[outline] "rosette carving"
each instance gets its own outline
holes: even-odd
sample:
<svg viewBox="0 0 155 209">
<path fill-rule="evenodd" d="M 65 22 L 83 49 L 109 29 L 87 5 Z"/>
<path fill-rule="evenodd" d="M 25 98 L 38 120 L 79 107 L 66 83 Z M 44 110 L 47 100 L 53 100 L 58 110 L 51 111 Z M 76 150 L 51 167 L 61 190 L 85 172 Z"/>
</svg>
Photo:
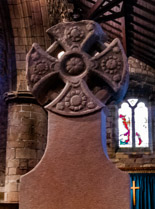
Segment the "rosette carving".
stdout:
<svg viewBox="0 0 155 209">
<path fill-rule="evenodd" d="M 74 111 L 78 111 L 85 107 L 87 99 L 86 95 L 84 93 L 79 90 L 75 90 L 70 92 L 69 92 L 66 97 L 65 100 L 65 104 L 67 108 L 68 106 L 70 110 Z"/>
<path fill-rule="evenodd" d="M 84 32 L 81 28 L 77 26 L 74 26 L 72 27 L 68 30 L 66 30 L 66 34 L 67 38 L 71 39 L 73 42 L 77 42 L 84 38 Z"/>
<path fill-rule="evenodd" d="M 77 75 L 84 71 L 85 67 L 85 65 L 82 59 L 78 57 L 73 57 L 69 59 L 66 63 L 66 70 L 68 74 L 73 75 Z"/>
</svg>

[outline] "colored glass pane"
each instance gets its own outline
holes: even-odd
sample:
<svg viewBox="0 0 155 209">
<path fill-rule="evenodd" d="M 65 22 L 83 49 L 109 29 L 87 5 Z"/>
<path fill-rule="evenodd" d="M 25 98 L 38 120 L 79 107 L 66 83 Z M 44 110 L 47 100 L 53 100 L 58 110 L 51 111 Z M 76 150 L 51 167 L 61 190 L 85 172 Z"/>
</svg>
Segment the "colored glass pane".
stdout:
<svg viewBox="0 0 155 209">
<path fill-rule="evenodd" d="M 135 109 L 135 146 L 138 147 L 148 147 L 149 143 L 148 144 L 149 140 L 148 125 L 148 109 L 143 102 L 140 102 Z"/>
<path fill-rule="evenodd" d="M 132 143 L 131 136 L 132 136 L 131 123 L 132 122 L 131 119 L 131 109 L 127 103 L 123 103 L 120 108 L 118 113 L 119 115 L 118 121 L 119 129 L 119 147 L 132 147 Z"/>
</svg>

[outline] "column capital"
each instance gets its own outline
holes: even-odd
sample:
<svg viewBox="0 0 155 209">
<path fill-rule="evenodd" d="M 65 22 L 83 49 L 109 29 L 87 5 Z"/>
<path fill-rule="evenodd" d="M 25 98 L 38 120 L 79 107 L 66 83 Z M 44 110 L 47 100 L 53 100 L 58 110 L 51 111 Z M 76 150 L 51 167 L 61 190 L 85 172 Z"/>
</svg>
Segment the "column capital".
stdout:
<svg viewBox="0 0 155 209">
<path fill-rule="evenodd" d="M 3 98 L 6 103 L 16 102 L 17 103 L 36 103 L 38 104 L 37 100 L 34 98 L 30 91 L 11 91 L 13 92 L 8 92 L 4 93 Z"/>
</svg>

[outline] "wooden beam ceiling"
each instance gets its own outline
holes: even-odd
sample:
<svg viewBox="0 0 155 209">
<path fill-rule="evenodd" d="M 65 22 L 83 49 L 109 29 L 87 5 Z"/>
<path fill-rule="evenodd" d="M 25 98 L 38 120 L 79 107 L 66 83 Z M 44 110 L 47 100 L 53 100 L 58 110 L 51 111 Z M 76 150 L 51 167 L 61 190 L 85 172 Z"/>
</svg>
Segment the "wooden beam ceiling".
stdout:
<svg viewBox="0 0 155 209">
<path fill-rule="evenodd" d="M 86 15 L 86 16 L 89 20 L 94 13 L 95 12 L 96 12 L 101 5 L 106 1 L 103 0 L 97 0 L 93 7 L 90 9 Z"/>
<path fill-rule="evenodd" d="M 102 27 L 109 37 L 109 40 L 119 37 L 121 41 L 128 56 L 134 56 L 145 62 L 150 63 L 151 66 L 155 68 L 155 59 L 154 55 L 155 43 L 155 0 L 129 0 L 131 1 L 123 0 L 74 0 L 75 6 L 80 10 L 82 19 L 91 19 L 96 21 L 101 24 Z"/>
</svg>

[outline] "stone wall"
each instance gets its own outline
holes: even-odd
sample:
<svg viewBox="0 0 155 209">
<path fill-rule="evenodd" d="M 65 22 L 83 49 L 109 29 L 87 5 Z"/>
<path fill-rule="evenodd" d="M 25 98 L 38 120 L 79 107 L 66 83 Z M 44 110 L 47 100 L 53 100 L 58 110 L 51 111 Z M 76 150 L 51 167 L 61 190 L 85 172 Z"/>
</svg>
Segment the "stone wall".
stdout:
<svg viewBox="0 0 155 209">
<path fill-rule="evenodd" d="M 21 91 L 23 90 L 27 90 L 27 85 L 25 77 L 25 71 L 26 61 L 25 63 L 26 58 L 26 54 L 30 49 L 33 43 L 36 42 L 42 47 L 47 49 L 50 44 L 50 41 L 46 33 L 46 31 L 49 27 L 48 15 L 47 4 L 46 0 L 39 0 L 33 1 L 29 0 L 25 1 L 17 0 L 8 0 L 8 4 L 10 12 L 11 24 L 11 26 L 13 31 L 15 50 L 16 59 L 17 79 L 17 90 Z"/>
<path fill-rule="evenodd" d="M 144 63 L 130 56 L 129 61 L 130 79 L 130 83 L 126 98 L 131 97 L 136 97 L 145 99 L 149 105 L 150 122 L 149 127 L 150 125 L 150 137 L 151 135 L 150 144 L 150 149 L 125 149 L 127 150 L 118 149 L 118 126 L 117 122 L 118 118 L 118 110 L 119 104 L 113 104 L 109 105 L 109 114 L 107 120 L 107 142 L 108 152 L 111 159 L 116 165 L 120 169 L 130 172 L 155 172 L 155 90 L 154 86 L 155 82 L 155 75 L 152 68 Z"/>
<path fill-rule="evenodd" d="M 5 162 L 6 139 L 7 123 L 7 106 L 3 99 L 3 94 L 10 89 L 11 89 L 16 85 L 15 72 L 15 59 L 13 46 L 12 31 L 10 25 L 10 21 L 8 8 L 6 2 L 3 1 L 5 0 L 1 0 L 0 3 L 0 54 L 0 193 L 1 191 L 1 187 L 5 186 L 4 185 Z"/>
<path fill-rule="evenodd" d="M 10 14 L 11 22 L 11 27 L 13 31 L 14 42 L 15 50 L 16 61 L 17 79 L 17 91 L 23 91 L 27 90 L 27 83 L 25 77 L 26 55 L 29 50 L 34 42 L 39 44 L 43 49 L 47 49 L 50 45 L 51 41 L 47 35 L 46 30 L 51 26 L 61 21 L 69 18 L 71 12 L 72 12 L 73 8 L 72 4 L 67 4 L 68 0 L 50 1 L 52 0 L 25 0 L 27 1 L 19 0 L 7 0 Z"/>
<path fill-rule="evenodd" d="M 5 103 L 3 100 L 3 95 L 8 89 L 8 85 L 6 71 L 6 59 L 5 61 L 6 48 L 4 39 L 4 35 L 1 27 L 0 29 L 0 105 L 1 103 L 0 108 L 0 186 L 1 188 L 4 184 L 4 180 L 5 162 L 5 157 L 6 139 L 7 119 L 7 108 Z"/>
</svg>

